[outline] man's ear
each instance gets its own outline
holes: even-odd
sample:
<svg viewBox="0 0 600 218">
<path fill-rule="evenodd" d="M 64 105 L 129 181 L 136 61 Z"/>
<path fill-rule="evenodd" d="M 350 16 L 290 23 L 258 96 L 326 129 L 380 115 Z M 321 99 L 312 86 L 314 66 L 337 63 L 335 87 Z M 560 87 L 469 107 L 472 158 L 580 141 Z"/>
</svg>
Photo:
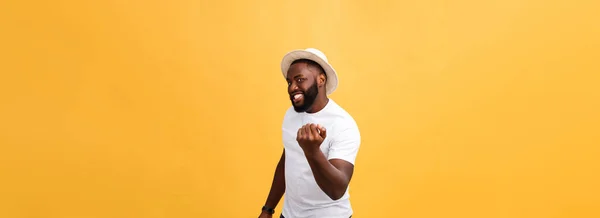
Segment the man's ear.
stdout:
<svg viewBox="0 0 600 218">
<path fill-rule="evenodd" d="M 319 73 L 319 84 L 318 82 L 319 87 L 324 86 L 326 82 L 326 78 L 325 74 L 321 73 L 320 75 Z"/>
</svg>

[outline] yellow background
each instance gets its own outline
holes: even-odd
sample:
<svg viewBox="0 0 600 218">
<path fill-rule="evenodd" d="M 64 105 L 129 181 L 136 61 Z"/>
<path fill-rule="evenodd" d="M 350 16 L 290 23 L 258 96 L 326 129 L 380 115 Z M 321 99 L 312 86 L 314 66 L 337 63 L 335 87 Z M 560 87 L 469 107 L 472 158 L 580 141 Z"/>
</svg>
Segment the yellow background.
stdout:
<svg viewBox="0 0 600 218">
<path fill-rule="evenodd" d="M 42 217 L 46 218 L 193 217 L 257 217 L 268 193 L 274 169 L 282 149 L 280 133 L 283 114 L 290 104 L 279 68 L 281 57 L 291 49 L 316 47 L 325 52 L 339 73 L 340 87 L 331 97 L 353 115 L 361 130 L 363 141 L 350 191 L 356 217 L 509 217 L 600 217 L 600 63 L 600 21 L 598 1 L 544 1 L 538 0 L 470 1 L 280 1 L 9 1 L 0 2 L 0 218 Z"/>
</svg>

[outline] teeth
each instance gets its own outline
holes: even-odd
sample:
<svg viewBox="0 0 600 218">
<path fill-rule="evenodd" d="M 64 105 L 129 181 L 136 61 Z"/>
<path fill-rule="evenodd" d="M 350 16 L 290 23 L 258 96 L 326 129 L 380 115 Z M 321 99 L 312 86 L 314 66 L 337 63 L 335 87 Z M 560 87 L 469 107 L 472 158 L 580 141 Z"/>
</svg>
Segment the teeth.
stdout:
<svg viewBox="0 0 600 218">
<path fill-rule="evenodd" d="M 295 96 L 294 94 L 294 99 L 296 99 L 300 98 L 302 94 L 296 94 Z"/>
</svg>

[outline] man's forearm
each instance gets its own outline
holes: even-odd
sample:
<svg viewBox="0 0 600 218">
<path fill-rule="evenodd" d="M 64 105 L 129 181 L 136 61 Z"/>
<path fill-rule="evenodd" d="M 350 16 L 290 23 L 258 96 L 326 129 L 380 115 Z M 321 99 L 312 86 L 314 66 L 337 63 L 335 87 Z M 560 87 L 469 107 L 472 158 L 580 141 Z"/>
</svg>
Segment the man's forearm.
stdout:
<svg viewBox="0 0 600 218">
<path fill-rule="evenodd" d="M 277 165 L 272 183 L 271 189 L 265 204 L 267 207 L 274 208 L 276 207 L 283 195 L 285 191 L 285 172 L 284 174 L 285 167 L 284 169 L 285 163 L 285 151 L 284 151 Z"/>
<path fill-rule="evenodd" d="M 316 181 L 318 185 L 332 200 L 336 200 L 340 198 L 344 195 L 348 185 L 349 180 L 343 172 L 337 169 L 334 165 L 329 162 L 323 153 L 319 150 L 312 152 L 305 152 L 305 155 L 310 166 Z"/>
</svg>

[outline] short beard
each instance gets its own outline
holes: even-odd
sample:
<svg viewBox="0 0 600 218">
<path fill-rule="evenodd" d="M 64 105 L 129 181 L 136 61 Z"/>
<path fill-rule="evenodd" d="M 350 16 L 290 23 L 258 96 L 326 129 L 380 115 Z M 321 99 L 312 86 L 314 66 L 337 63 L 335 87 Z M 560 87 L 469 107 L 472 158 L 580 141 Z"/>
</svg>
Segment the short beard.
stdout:
<svg viewBox="0 0 600 218">
<path fill-rule="evenodd" d="M 304 93 L 304 100 L 303 105 L 299 106 L 295 106 L 292 101 L 292 105 L 294 106 L 294 110 L 297 112 L 304 112 L 310 108 L 313 104 L 317 97 L 319 93 L 318 87 L 316 79 L 315 78 L 315 83 L 308 89 L 306 93 Z"/>
</svg>

